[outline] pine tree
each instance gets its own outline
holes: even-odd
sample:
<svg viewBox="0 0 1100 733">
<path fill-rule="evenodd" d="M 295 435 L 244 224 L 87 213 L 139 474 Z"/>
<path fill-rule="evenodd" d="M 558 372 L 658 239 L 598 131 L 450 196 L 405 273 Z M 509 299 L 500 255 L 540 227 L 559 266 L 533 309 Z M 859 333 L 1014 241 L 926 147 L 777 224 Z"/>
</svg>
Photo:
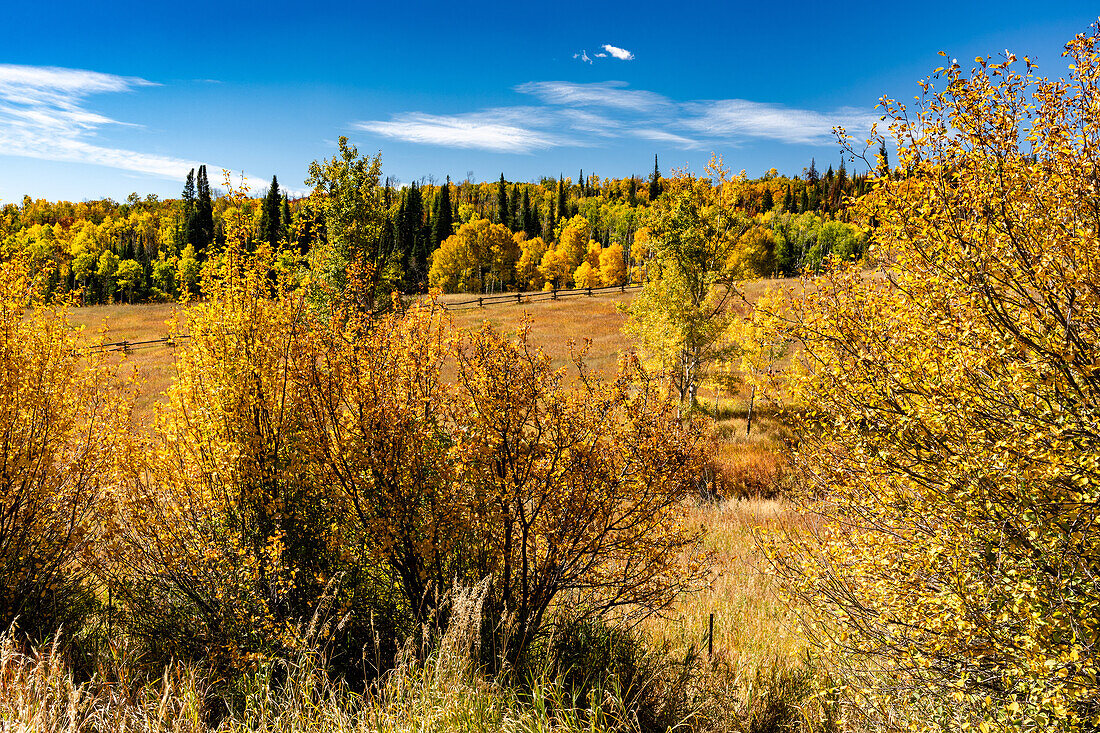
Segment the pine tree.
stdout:
<svg viewBox="0 0 1100 733">
<path fill-rule="evenodd" d="M 637 201 L 636 197 L 637 191 L 637 181 L 634 175 L 632 173 L 628 187 L 628 202 L 629 206 L 633 207 L 637 205 Z"/>
<path fill-rule="evenodd" d="M 195 219 L 194 245 L 199 259 L 203 259 L 208 248 L 213 244 L 215 231 L 213 213 L 213 206 L 209 182 L 205 165 L 201 165 L 198 170 L 197 187 L 197 195 Z"/>
<path fill-rule="evenodd" d="M 281 196 L 276 176 L 273 175 L 272 181 L 262 205 L 259 232 L 259 241 L 263 241 L 275 248 L 278 244 L 281 226 L 281 214 L 280 210 Z"/>
<path fill-rule="evenodd" d="M 440 187 L 436 200 L 436 209 L 432 222 L 432 239 L 433 249 L 438 248 L 441 243 L 453 233 L 453 214 L 450 193 L 450 180 L 448 176 L 444 185 Z"/>
<path fill-rule="evenodd" d="M 524 221 L 520 215 L 520 201 L 519 188 L 518 184 L 513 184 L 511 193 L 509 197 L 509 214 L 510 228 L 518 232 L 524 228 Z"/>
<path fill-rule="evenodd" d="M 660 193 L 660 173 L 658 165 L 658 158 L 655 153 L 654 162 L 654 168 L 649 186 L 649 201 L 652 202 L 656 200 Z"/>
<path fill-rule="evenodd" d="M 820 179 L 819 173 L 816 167 L 815 159 L 812 157 L 810 166 L 806 171 L 806 180 L 811 184 L 815 185 Z"/>
<path fill-rule="evenodd" d="M 284 192 L 281 203 L 280 216 L 280 221 L 279 240 L 288 242 L 292 240 L 292 218 L 287 194 Z"/>
<path fill-rule="evenodd" d="M 182 232 L 183 241 L 186 243 L 192 243 L 194 238 L 193 233 L 193 227 L 195 224 L 196 202 L 195 187 L 195 169 L 192 168 L 187 175 L 182 196 L 183 207 L 182 220 L 183 227 Z"/>
<path fill-rule="evenodd" d="M 579 171 L 578 185 L 580 190 L 579 193 L 580 196 L 586 196 L 585 178 L 583 172 L 583 168 Z"/>
<path fill-rule="evenodd" d="M 537 236 L 536 231 L 537 225 L 536 218 L 532 216 L 528 186 L 525 185 L 523 191 L 521 210 L 523 229 L 529 238 Z"/>
<path fill-rule="evenodd" d="M 793 202 L 793 195 L 792 188 L 790 183 L 788 183 L 784 197 L 783 204 L 783 208 L 785 212 L 790 212 L 792 208 Z"/>
<path fill-rule="evenodd" d="M 774 197 L 771 188 L 766 186 L 764 189 L 762 200 L 762 212 L 769 212 L 774 206 Z"/>
<path fill-rule="evenodd" d="M 566 190 L 563 178 L 559 174 L 559 180 L 557 189 L 556 204 L 556 218 L 559 219 L 565 218 L 567 214 L 566 201 Z"/>
<path fill-rule="evenodd" d="M 421 242 L 422 227 L 424 217 L 423 198 L 418 185 L 415 181 L 402 192 L 395 223 L 396 249 L 402 270 L 409 284 L 417 283 L 427 272 L 426 258 Z"/>
<path fill-rule="evenodd" d="M 503 173 L 501 173 L 498 185 L 497 196 L 497 222 L 507 227 L 511 227 L 510 216 L 510 212 L 508 203 L 506 182 Z"/>
</svg>

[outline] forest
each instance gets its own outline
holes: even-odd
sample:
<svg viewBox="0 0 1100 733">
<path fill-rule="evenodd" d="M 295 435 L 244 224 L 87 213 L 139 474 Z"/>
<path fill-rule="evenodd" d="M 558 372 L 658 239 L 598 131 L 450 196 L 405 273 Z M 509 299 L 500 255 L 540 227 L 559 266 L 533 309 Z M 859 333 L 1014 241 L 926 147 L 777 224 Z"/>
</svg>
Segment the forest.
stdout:
<svg viewBox="0 0 1100 733">
<path fill-rule="evenodd" d="M 395 183 L 343 137 L 332 157 L 309 165 L 310 196 L 291 201 L 273 180 L 261 199 L 227 174 L 216 197 L 204 167 L 187 176 L 181 198 L 6 205 L 0 256 L 0 610 L 0 730 L 33 731 L 824 731 L 1094 731 L 1100 729 L 1100 211 L 1100 25 L 1066 44 L 1067 77 L 1044 77 L 1030 58 L 978 56 L 968 68 L 945 57 L 910 104 L 882 98 L 883 119 L 864 140 L 836 130 L 845 166 L 749 179 L 715 155 L 703 171 L 610 178 Z M 588 291 L 582 295 L 459 311 L 453 293 Z M 630 283 L 638 288 L 592 295 L 589 288 Z"/>
<path fill-rule="evenodd" d="M 594 174 L 529 183 L 485 182 L 395 184 L 382 176 L 379 158 L 378 181 L 372 192 L 380 229 L 377 255 L 385 286 L 416 294 L 438 287 L 446 292 L 484 293 L 640 283 L 647 279 L 651 248 L 646 246 L 645 213 L 661 193 L 662 180 L 656 159 L 647 183 L 635 177 L 602 179 Z M 30 199 L 0 207 L 0 254 L 25 256 L 33 269 L 45 275 L 48 295 L 71 295 L 81 304 L 163 302 L 199 294 L 201 267 L 226 246 L 226 221 L 243 213 L 251 222 L 245 248 L 266 242 L 278 251 L 278 267 L 302 274 L 311 267 L 310 252 L 327 245 L 326 180 L 321 174 L 310 196 L 292 201 L 281 190 L 274 175 L 263 198 L 214 197 L 206 168 L 189 173 L 179 200 L 133 194 L 125 201 L 50 202 Z M 812 160 L 803 177 L 787 178 L 772 170 L 763 179 L 740 182 L 738 210 L 753 222 L 739 266 L 746 277 L 791 275 L 807 267 L 815 270 L 834 250 L 842 256 L 859 256 L 866 245 L 861 231 L 844 221 L 845 201 L 868 190 L 867 175 L 848 176 L 843 163 L 821 174 Z M 342 146 L 340 160 L 351 151 Z"/>
</svg>

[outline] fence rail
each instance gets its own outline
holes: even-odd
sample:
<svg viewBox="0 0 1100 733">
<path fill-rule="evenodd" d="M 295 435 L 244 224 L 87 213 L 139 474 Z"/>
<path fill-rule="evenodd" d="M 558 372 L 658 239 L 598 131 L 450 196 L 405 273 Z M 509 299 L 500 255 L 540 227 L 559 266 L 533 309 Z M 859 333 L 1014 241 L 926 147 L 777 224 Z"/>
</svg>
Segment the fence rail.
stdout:
<svg viewBox="0 0 1100 733">
<path fill-rule="evenodd" d="M 448 303 L 440 303 L 444 308 L 450 310 L 460 310 L 478 307 L 507 304 L 517 304 L 554 300 L 582 295 L 592 296 L 614 292 L 624 292 L 641 288 L 639 284 L 593 288 L 559 289 L 550 290 L 483 295 L 470 300 Z"/>
<path fill-rule="evenodd" d="M 583 295 L 588 297 L 615 292 L 624 292 L 641 288 L 640 284 L 595 288 L 583 288 L 494 294 L 480 296 L 475 299 L 449 303 L 437 301 L 443 309 L 453 311 L 507 304 L 520 304 L 555 300 Z M 161 346 L 174 347 L 180 341 L 190 339 L 190 334 L 178 334 L 159 338 L 139 341 L 120 341 L 93 345 L 85 349 L 86 352 L 120 352 L 129 353 L 136 350 Z"/>
</svg>

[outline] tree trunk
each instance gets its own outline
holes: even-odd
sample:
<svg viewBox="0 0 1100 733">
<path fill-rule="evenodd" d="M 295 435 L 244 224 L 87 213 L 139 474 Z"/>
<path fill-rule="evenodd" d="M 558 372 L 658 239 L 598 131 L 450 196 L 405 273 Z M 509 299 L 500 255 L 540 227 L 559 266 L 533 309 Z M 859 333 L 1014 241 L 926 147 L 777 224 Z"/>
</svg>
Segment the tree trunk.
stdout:
<svg viewBox="0 0 1100 733">
<path fill-rule="evenodd" d="M 755 390 L 755 385 L 753 385 L 750 394 L 747 417 L 746 436 L 748 436 L 751 432 L 751 428 Z"/>
</svg>

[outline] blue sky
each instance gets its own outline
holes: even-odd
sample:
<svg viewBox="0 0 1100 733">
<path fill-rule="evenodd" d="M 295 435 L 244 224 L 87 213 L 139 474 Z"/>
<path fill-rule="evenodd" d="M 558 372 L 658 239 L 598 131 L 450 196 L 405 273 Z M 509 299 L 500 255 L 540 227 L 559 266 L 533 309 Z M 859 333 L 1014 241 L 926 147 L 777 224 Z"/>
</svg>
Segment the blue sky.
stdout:
<svg viewBox="0 0 1100 733">
<path fill-rule="evenodd" d="M 302 192 L 309 161 L 333 155 L 338 135 L 346 135 L 365 152 L 382 151 L 384 171 L 405 182 L 427 177 L 522 180 L 592 171 L 604 176 L 647 175 L 656 152 L 664 172 L 683 165 L 697 170 L 717 151 L 735 171 L 799 173 L 813 155 L 822 169 L 840 159 L 829 129 L 839 122 L 854 131 L 870 126 L 881 94 L 910 99 L 944 51 L 965 63 L 978 54 L 1029 53 L 1050 76 L 1064 73 L 1061 45 L 1097 19 L 1095 2 L 917 4 L 788 2 L 652 2 L 464 3 L 72 3 L 24 2 L 4 8 L 5 39 L 0 48 L 0 202 L 19 201 L 24 194 L 53 199 L 124 198 L 131 192 L 177 197 L 188 167 L 206 162 L 216 184 L 222 167 L 245 173 L 258 191 L 277 173 L 283 186 Z"/>
</svg>

